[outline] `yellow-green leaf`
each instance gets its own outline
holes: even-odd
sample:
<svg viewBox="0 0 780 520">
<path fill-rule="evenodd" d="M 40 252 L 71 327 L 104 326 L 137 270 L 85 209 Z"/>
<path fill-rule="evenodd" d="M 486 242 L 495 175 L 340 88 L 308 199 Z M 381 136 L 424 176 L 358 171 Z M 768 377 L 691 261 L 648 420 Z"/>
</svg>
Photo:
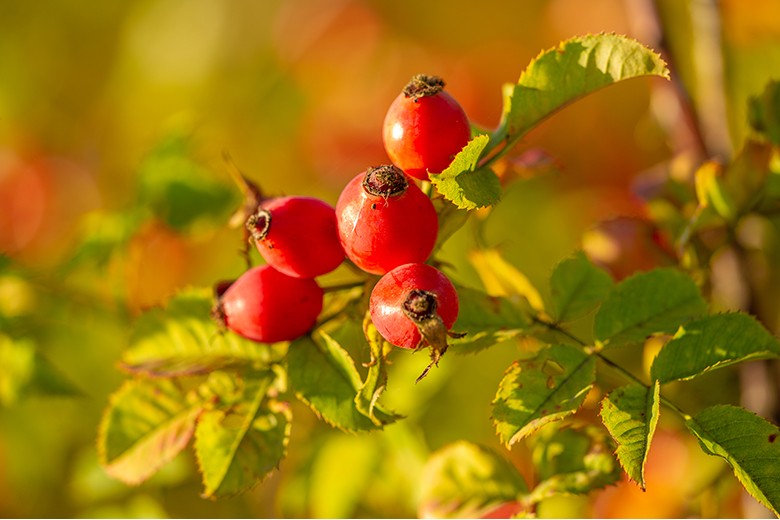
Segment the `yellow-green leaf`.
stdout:
<svg viewBox="0 0 780 520">
<path fill-rule="evenodd" d="M 506 372 L 500 384 L 493 406 L 493 421 L 500 439 L 508 447 L 547 424 L 561 419 L 576 412 L 583 403 L 588 392 L 595 380 L 595 359 L 580 349 L 567 345 L 553 345 L 540 351 L 534 358 L 513 363 Z"/>
<path fill-rule="evenodd" d="M 618 388 L 609 393 L 602 401 L 601 415 L 602 421 L 617 444 L 617 457 L 629 477 L 637 483 L 641 488 L 645 489 L 644 469 L 651 442 L 658 422 L 660 397 L 660 386 L 657 380 L 651 388 L 635 385 Z"/>
</svg>

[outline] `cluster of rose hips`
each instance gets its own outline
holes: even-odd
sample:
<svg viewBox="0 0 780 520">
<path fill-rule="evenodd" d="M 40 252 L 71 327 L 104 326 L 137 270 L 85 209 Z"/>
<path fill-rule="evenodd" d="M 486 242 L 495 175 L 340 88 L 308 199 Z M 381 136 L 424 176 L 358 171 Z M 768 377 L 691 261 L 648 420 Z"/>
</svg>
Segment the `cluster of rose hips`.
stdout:
<svg viewBox="0 0 780 520">
<path fill-rule="evenodd" d="M 305 334 L 314 327 L 323 306 L 323 291 L 315 278 L 337 268 L 346 258 L 363 271 L 381 276 L 370 294 L 369 311 L 374 326 L 389 343 L 402 348 L 414 349 L 427 345 L 431 347 L 431 364 L 436 363 L 447 348 L 447 338 L 458 314 L 458 296 L 452 283 L 441 271 L 425 263 L 433 252 L 439 231 L 438 217 L 431 200 L 415 182 L 428 180 L 429 172 L 438 173 L 447 168 L 456 154 L 467 144 L 471 136 L 469 120 L 456 100 L 443 90 L 444 82 L 436 76 L 415 75 L 391 105 L 384 120 L 383 143 L 392 164 L 369 168 L 352 179 L 340 194 L 335 208 L 316 198 L 300 196 L 279 197 L 261 201 L 246 222 L 251 238 L 266 264 L 248 270 L 219 295 L 215 313 L 224 326 L 247 339 L 267 343 L 292 340 Z"/>
</svg>

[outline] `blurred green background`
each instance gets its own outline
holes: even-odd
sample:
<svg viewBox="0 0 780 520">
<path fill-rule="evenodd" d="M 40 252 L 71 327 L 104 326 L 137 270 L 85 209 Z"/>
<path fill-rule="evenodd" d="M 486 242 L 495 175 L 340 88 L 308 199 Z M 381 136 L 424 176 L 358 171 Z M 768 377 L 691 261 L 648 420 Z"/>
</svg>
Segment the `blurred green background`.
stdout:
<svg viewBox="0 0 780 520">
<path fill-rule="evenodd" d="M 247 495 L 214 502 L 199 498 L 200 483 L 191 453 L 185 453 L 146 484 L 131 489 L 108 478 L 98 466 L 95 439 L 102 410 L 124 377 L 116 364 L 137 315 L 187 285 L 206 286 L 242 273 L 241 231 L 227 226 L 229 214 L 241 204 L 224 153 L 267 193 L 316 195 L 333 204 L 344 184 L 367 167 L 387 162 L 381 141 L 381 121 L 390 102 L 414 73 L 440 74 L 475 124 L 492 129 L 501 114 L 501 84 L 515 81 L 531 58 L 567 37 L 604 31 L 626 34 L 668 54 L 673 75 L 692 99 L 687 104 L 673 84 L 657 78 L 630 81 L 587 97 L 546 122 L 519 145 L 517 155 L 532 149 L 552 158 L 555 172 L 511 182 L 504 198 L 485 222 L 479 241 L 497 248 L 542 290 L 553 265 L 580 245 L 582 235 L 603 218 L 644 215 L 636 195 L 637 183 L 676 162 L 694 161 L 703 151 L 726 160 L 746 135 L 745 101 L 780 73 L 780 1 L 488 0 L 477 2 L 358 0 L 157 0 L 110 2 L 4 0 L 0 2 L 0 253 L 0 487 L 0 517 L 416 516 L 419 472 L 430 451 L 461 438 L 499 448 L 489 420 L 491 400 L 505 367 L 517 356 L 519 346 L 490 349 L 476 358 L 450 356 L 421 385 L 412 385 L 425 356 L 394 355 L 386 404 L 408 418 L 382 432 L 355 437 L 330 429 L 297 403 L 288 457 L 270 478 Z M 648 494 L 626 485 L 557 506 L 550 513 L 579 516 L 676 516 L 684 514 L 685 476 L 706 464 L 686 451 L 692 444 L 669 424 L 652 455 L 664 469 L 649 475 Z M 479 277 L 467 257 L 477 238 L 465 227 L 442 251 L 460 284 L 479 286 Z M 738 488 L 726 492 L 725 516 L 741 514 Z M 520 448 L 507 455 L 528 475 L 529 455 Z M 712 399 L 729 400 L 728 390 Z"/>
</svg>

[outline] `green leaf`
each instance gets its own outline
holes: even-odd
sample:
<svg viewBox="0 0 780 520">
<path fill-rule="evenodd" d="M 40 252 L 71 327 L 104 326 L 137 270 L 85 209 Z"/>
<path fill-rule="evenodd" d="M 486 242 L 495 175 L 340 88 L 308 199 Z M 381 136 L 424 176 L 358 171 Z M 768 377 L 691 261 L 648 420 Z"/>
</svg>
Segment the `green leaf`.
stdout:
<svg viewBox="0 0 780 520">
<path fill-rule="evenodd" d="M 439 174 L 430 174 L 431 183 L 436 187 L 439 193 L 459 208 L 469 210 L 493 205 L 499 201 L 502 191 L 499 179 L 491 169 L 478 167 L 478 162 L 489 141 L 489 135 L 479 135 L 471 140 L 455 157 L 449 167 Z"/>
<path fill-rule="evenodd" d="M 525 314 L 508 299 L 503 297 L 488 295 L 481 291 L 459 286 L 456 288 L 459 299 L 459 313 L 457 321 L 452 327 L 453 331 L 467 334 L 461 338 L 454 338 L 449 341 L 453 353 L 473 353 L 518 336 L 528 329 L 529 321 Z"/>
<path fill-rule="evenodd" d="M 748 117 L 750 125 L 754 130 L 764 135 L 769 141 L 775 145 L 780 145 L 780 83 L 776 80 L 771 80 L 767 84 L 763 92 L 758 96 L 750 97 L 748 107 Z"/>
<path fill-rule="evenodd" d="M 122 354 L 122 367 L 131 372 L 160 377 L 168 377 L 197 374 L 230 367 L 250 366 L 265 367 L 282 359 L 285 346 L 261 344 L 244 339 L 233 333 L 221 331 L 210 316 L 213 299 L 211 290 L 205 289 L 192 289 L 180 293 L 170 301 L 165 309 L 156 308 L 141 316 L 135 325 L 130 347 Z"/>
<path fill-rule="evenodd" d="M 128 380 L 112 397 L 100 425 L 98 443 L 100 461 L 108 474 L 128 484 L 135 485 L 147 479 L 178 454 L 188 443 L 193 433 L 196 420 L 202 410 L 202 403 L 198 400 L 189 400 L 186 394 L 175 382 L 168 380 L 148 380 Z"/>
<path fill-rule="evenodd" d="M 539 482 L 526 499 L 528 503 L 536 503 L 556 495 L 584 494 L 596 489 L 603 488 L 616 482 L 620 477 L 620 469 L 611 454 L 613 448 L 609 438 L 602 429 L 592 425 L 581 427 L 571 427 L 559 429 L 557 425 L 547 425 L 532 442 L 532 458 L 538 473 Z"/>
<path fill-rule="evenodd" d="M 617 457 L 629 477 L 639 485 L 643 490 L 646 488 L 644 471 L 648 453 L 657 424 L 659 415 L 660 391 L 660 385 L 657 380 L 652 388 L 635 385 L 622 387 L 612 391 L 602 401 L 601 415 L 602 421 L 617 444 Z"/>
<path fill-rule="evenodd" d="M 386 411 L 379 403 L 379 398 L 386 388 L 387 382 L 387 368 L 388 362 L 386 356 L 393 346 L 386 342 L 371 321 L 368 313 L 363 324 L 364 334 L 369 346 L 370 356 L 371 356 L 365 381 L 361 384 L 355 399 L 355 406 L 361 413 L 369 418 L 378 427 L 394 422 L 402 416 Z"/>
<path fill-rule="evenodd" d="M 156 146 L 140 165 L 136 175 L 138 183 L 138 206 L 150 208 L 156 216 L 173 229 L 183 231 L 188 230 L 200 222 L 224 220 L 238 203 L 238 195 L 228 184 L 218 181 L 212 173 L 193 158 L 193 143 L 190 136 L 178 130 L 171 133 Z"/>
<path fill-rule="evenodd" d="M 241 397 L 233 404 L 204 411 L 199 420 L 195 435 L 195 449 L 203 480 L 205 497 L 226 497 L 248 490 L 264 479 L 284 458 L 289 437 L 291 416 L 285 404 L 268 402 L 267 395 L 275 379 L 275 375 L 269 371 L 252 374 L 244 378 Z"/>
<path fill-rule="evenodd" d="M 686 426 L 698 439 L 702 448 L 706 453 L 724 458 L 732 468 L 735 474 L 748 492 L 776 515 L 780 516 L 780 428 L 747 410 L 731 405 L 719 405 L 702 410 L 697 416 L 686 421 Z"/>
<path fill-rule="evenodd" d="M 686 323 L 668 343 L 663 347 L 654 360 L 651 370 L 651 377 L 665 383 L 672 381 L 690 379 L 706 372 L 752 359 L 780 358 L 780 342 L 756 320 L 747 314 L 735 312 L 703 317 Z"/>
<path fill-rule="evenodd" d="M 358 409 L 355 400 L 363 384 L 358 373 L 353 360 L 349 355 L 335 340 L 321 330 L 314 338 L 302 337 L 291 344 L 288 353 L 288 374 L 290 385 L 298 397 L 305 403 L 321 418 L 327 423 L 346 431 L 362 431 L 376 429 L 380 427 Z"/>
<path fill-rule="evenodd" d="M 550 115 L 570 102 L 609 85 L 628 79 L 644 76 L 660 76 L 668 79 L 669 73 L 665 63 L 658 54 L 632 39 L 614 34 L 599 34 L 577 37 L 564 41 L 557 47 L 543 52 L 532 61 L 521 75 L 516 85 L 508 87 L 504 95 L 504 117 L 497 133 L 494 137 L 494 143 L 507 138 L 511 144 Z"/>
<path fill-rule="evenodd" d="M 421 479 L 419 515 L 422 518 L 479 518 L 499 505 L 507 502 L 518 501 L 527 490 L 526 483 L 518 471 L 508 460 L 485 447 L 465 441 L 457 441 L 435 452 L 426 462 Z"/>
<path fill-rule="evenodd" d="M 598 340 L 610 346 L 618 346 L 629 343 L 642 341 L 648 336 L 654 333 L 673 333 L 684 322 L 705 312 L 707 305 L 694 281 L 684 273 L 670 268 L 664 268 L 636 274 L 624 280 L 617 285 L 602 304 L 595 317 L 594 324 L 594 334 Z"/>
<path fill-rule="evenodd" d="M 552 312 L 556 322 L 565 322 L 581 317 L 598 306 L 605 298 L 613 286 L 613 281 L 607 272 L 595 266 L 581 250 L 574 255 L 564 260 L 557 265 L 553 271 L 550 282 L 553 308 Z"/>
<path fill-rule="evenodd" d="M 531 360 L 517 361 L 510 366 L 500 384 L 493 406 L 493 421 L 501 442 L 508 447 L 550 422 L 556 421 L 574 413 L 582 404 L 595 379 L 595 359 L 578 348 L 566 345 L 553 345 L 542 350 Z"/>
</svg>

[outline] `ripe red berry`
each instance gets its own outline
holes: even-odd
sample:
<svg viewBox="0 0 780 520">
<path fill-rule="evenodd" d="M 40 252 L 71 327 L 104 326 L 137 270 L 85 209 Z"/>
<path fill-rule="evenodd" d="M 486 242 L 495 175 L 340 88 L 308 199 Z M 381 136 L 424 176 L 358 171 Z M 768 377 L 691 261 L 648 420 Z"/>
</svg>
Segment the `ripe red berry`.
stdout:
<svg viewBox="0 0 780 520">
<path fill-rule="evenodd" d="M 337 223 L 340 240 L 347 257 L 360 268 L 370 273 L 382 274 L 402 264 L 413 262 L 425 262 L 434 248 L 438 232 L 438 217 L 431 201 L 400 169 L 390 164 L 376 168 L 371 168 L 352 179 L 343 190 L 336 204 Z"/>
<path fill-rule="evenodd" d="M 377 283 L 371 293 L 369 305 L 371 319 L 378 332 L 390 343 L 401 348 L 416 349 L 427 344 L 431 347 L 431 363 L 418 380 L 424 377 L 431 365 L 437 363 L 448 347 L 447 336 L 460 336 L 449 331 L 458 317 L 459 304 L 457 292 L 453 284 L 442 272 L 431 266 L 419 263 L 412 263 L 400 266 L 385 274 Z"/>
<path fill-rule="evenodd" d="M 252 268 L 246 271 L 221 294 L 214 313 L 216 318 L 229 329 L 248 339 L 259 342 L 269 343 L 296 339 L 310 330 L 314 325 L 323 305 L 323 292 L 315 280 L 310 278 L 296 278 L 288 276 L 267 265 Z"/>
<path fill-rule="evenodd" d="M 470 126 L 467 116 L 461 106 L 450 94 L 443 90 L 444 81 L 437 76 L 415 75 L 391 104 L 385 117 L 383 128 L 383 139 L 385 150 L 392 162 L 410 176 L 427 181 L 429 172 L 440 173 L 448 167 L 457 153 L 469 142 L 471 135 Z"/>
<path fill-rule="evenodd" d="M 292 277 L 311 278 L 330 272 L 340 265 L 344 258 L 344 253 L 338 237 L 334 208 L 323 201 L 312 197 L 292 196 L 271 199 L 261 205 L 254 214 L 249 217 L 246 224 L 258 250 L 267 263 L 279 271 Z"/>
</svg>

